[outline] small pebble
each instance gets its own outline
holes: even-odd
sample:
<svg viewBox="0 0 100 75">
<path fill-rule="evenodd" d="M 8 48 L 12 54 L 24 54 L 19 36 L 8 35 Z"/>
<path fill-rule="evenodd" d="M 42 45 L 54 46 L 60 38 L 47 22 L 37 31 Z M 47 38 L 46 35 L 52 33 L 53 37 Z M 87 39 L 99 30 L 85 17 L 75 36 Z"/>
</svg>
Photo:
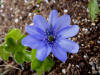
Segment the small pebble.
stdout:
<svg viewBox="0 0 100 75">
<path fill-rule="evenodd" d="M 52 3 L 56 3 L 56 1 L 55 0 L 51 0 L 54 2 Z"/>
<path fill-rule="evenodd" d="M 28 16 L 32 16 L 32 13 L 29 13 Z"/>
<path fill-rule="evenodd" d="M 71 65 L 69 62 L 68 66 L 68 70 L 71 66 Z"/>
<path fill-rule="evenodd" d="M 89 12 L 89 11 L 88 7 L 86 11 Z"/>
<path fill-rule="evenodd" d="M 99 73 L 100 75 L 100 70 L 98 71 Z"/>
<path fill-rule="evenodd" d="M 18 19 L 16 17 L 15 22 L 16 23 L 18 23 Z"/>
<path fill-rule="evenodd" d="M 34 13 L 34 16 L 38 14 Z"/>
<path fill-rule="evenodd" d="M 94 74 L 92 75 L 96 74 L 97 75 L 98 72 L 96 71 L 91 72 Z"/>
<path fill-rule="evenodd" d="M 78 20 L 72 19 L 72 20 L 75 24 L 78 23 Z"/>
<path fill-rule="evenodd" d="M 0 14 L 4 17 L 5 17 L 5 13 Z"/>
<path fill-rule="evenodd" d="M 91 62 L 89 62 L 90 65 L 94 65 L 93 64 L 92 60 Z"/>
<path fill-rule="evenodd" d="M 93 26 L 95 26 L 95 23 L 90 24 Z"/>
<path fill-rule="evenodd" d="M 45 0 L 46 3 L 49 3 L 48 0 Z"/>
<path fill-rule="evenodd" d="M 84 21 L 87 22 L 88 20 L 89 19 L 85 18 Z"/>
<path fill-rule="evenodd" d="M 19 19 L 22 19 L 22 16 L 20 16 Z"/>
<path fill-rule="evenodd" d="M 73 55 L 71 55 L 71 58 L 73 58 Z"/>
<path fill-rule="evenodd" d="M 84 44 L 81 44 L 81 46 L 84 46 Z"/>
<path fill-rule="evenodd" d="M 39 7 L 39 4 L 35 5 L 38 7 Z"/>
<path fill-rule="evenodd" d="M 12 15 L 11 13 L 11 17 L 14 17 L 13 13 Z"/>
<path fill-rule="evenodd" d="M 89 71 L 88 73 L 90 74 L 92 72 Z"/>
<path fill-rule="evenodd" d="M 99 40 L 96 42 L 100 44 L 100 41 Z"/>
<path fill-rule="evenodd" d="M 66 74 L 66 70 L 64 69 L 62 69 L 62 73 Z"/>
<path fill-rule="evenodd" d="M 65 8 L 64 13 L 67 13 L 69 11 L 66 9 Z"/>
<path fill-rule="evenodd" d="M 84 33 L 88 32 L 88 29 L 87 28 L 82 28 L 82 31 L 86 32 Z"/>
<path fill-rule="evenodd" d="M 2 3 L 1 8 L 4 8 L 4 5 Z"/>
<path fill-rule="evenodd" d="M 95 68 L 96 67 L 92 66 L 92 70 L 95 70 Z"/>
<path fill-rule="evenodd" d="M 78 35 L 78 38 L 80 38 L 80 35 Z"/>
<path fill-rule="evenodd" d="M 79 68 L 79 65 L 77 65 L 75 66 Z"/>
<path fill-rule="evenodd" d="M 34 25 L 32 22 L 30 25 Z"/>
<path fill-rule="evenodd" d="M 14 8 L 10 8 L 11 12 L 13 9 Z"/>
<path fill-rule="evenodd" d="M 27 1 L 29 0 L 24 0 L 25 3 L 29 2 Z"/>
<path fill-rule="evenodd" d="M 82 56 L 86 59 L 89 57 L 86 55 Z"/>
<path fill-rule="evenodd" d="M 4 10 L 0 10 L 1 14 L 3 11 Z"/>
</svg>

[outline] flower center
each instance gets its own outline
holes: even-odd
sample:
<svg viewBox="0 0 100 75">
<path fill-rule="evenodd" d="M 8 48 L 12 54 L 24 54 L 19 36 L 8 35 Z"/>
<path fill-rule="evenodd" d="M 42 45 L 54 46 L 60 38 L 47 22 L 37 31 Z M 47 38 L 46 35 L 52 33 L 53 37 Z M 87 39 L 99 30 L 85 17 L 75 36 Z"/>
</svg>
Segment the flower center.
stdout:
<svg viewBox="0 0 100 75">
<path fill-rule="evenodd" d="M 55 39 L 51 34 L 48 38 L 49 41 L 51 42 L 55 41 Z"/>
</svg>

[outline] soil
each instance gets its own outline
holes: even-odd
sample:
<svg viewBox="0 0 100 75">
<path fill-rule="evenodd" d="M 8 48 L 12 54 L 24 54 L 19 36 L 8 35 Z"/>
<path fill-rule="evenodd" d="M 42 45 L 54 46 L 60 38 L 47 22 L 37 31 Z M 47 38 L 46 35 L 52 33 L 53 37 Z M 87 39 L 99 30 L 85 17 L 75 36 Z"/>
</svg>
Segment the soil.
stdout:
<svg viewBox="0 0 100 75">
<path fill-rule="evenodd" d="M 59 60 L 54 57 L 53 58 L 54 62 L 55 60 L 55 65 L 50 72 L 47 72 L 42 75 L 100 75 L 100 12 L 94 22 L 91 22 L 90 17 L 87 6 L 88 6 L 88 1 L 90 0 L 41 0 L 40 4 L 39 2 L 38 4 L 37 0 L 3 0 L 3 2 L 0 8 L 0 44 L 4 42 L 4 38 L 9 29 L 13 28 L 17 28 L 21 29 L 24 34 L 25 32 L 25 26 L 28 25 L 33 24 L 33 20 L 32 22 L 33 16 L 38 14 L 42 15 L 46 18 L 47 18 L 51 10 L 54 9 L 58 10 L 59 14 L 59 15 L 68 14 L 71 16 L 71 20 L 72 20 L 71 24 L 74 25 L 79 25 L 80 29 L 79 33 L 75 37 L 71 38 L 70 39 L 75 41 L 79 43 L 80 47 L 79 53 L 75 54 L 68 53 L 68 58 L 66 62 L 64 63 L 60 62 Z M 30 65 L 30 63 L 25 63 L 21 65 L 17 64 L 10 56 L 9 61 L 2 61 L 4 60 L 0 59 L 0 65 L 11 65 L 15 67 L 11 67 L 7 66 L 0 67 L 0 72 L 3 73 L 5 74 L 3 75 L 36 75 L 36 72 L 31 70 Z M 99 7 L 100 9 L 100 0 L 98 0 Z M 22 70 L 20 70 L 16 68 L 20 68 Z"/>
</svg>

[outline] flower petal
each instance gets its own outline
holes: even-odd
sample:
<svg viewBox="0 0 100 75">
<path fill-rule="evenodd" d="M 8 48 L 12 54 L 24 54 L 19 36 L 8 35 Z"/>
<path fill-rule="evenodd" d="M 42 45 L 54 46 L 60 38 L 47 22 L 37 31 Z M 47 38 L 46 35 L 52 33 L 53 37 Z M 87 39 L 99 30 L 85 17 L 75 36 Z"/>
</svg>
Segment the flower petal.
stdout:
<svg viewBox="0 0 100 75">
<path fill-rule="evenodd" d="M 60 36 L 64 38 L 67 38 L 75 36 L 79 31 L 79 26 L 77 25 L 72 25 L 74 26 L 70 26 L 65 28 L 58 32 L 58 36 Z"/>
<path fill-rule="evenodd" d="M 67 59 L 67 53 L 63 50 L 62 49 L 60 46 L 57 46 L 53 48 L 52 52 L 56 58 L 58 58 L 60 61 L 65 62 Z"/>
<path fill-rule="evenodd" d="M 22 45 L 27 46 L 33 49 L 36 49 L 42 47 L 41 44 L 42 46 L 42 41 L 40 41 L 36 39 L 29 35 L 27 36 L 26 37 L 22 39 Z"/>
<path fill-rule="evenodd" d="M 79 45 L 76 43 L 70 40 L 66 39 L 60 39 L 58 42 L 58 43 L 64 50 L 65 51 L 71 53 L 77 53 L 79 49 Z"/>
<path fill-rule="evenodd" d="M 52 10 L 50 13 L 49 17 L 48 22 L 50 25 L 54 25 L 58 17 L 58 11 L 56 10 Z"/>
<path fill-rule="evenodd" d="M 45 46 L 42 47 L 37 50 L 36 55 L 37 59 L 41 61 L 45 60 L 48 55 L 50 54 L 51 50 L 51 48 L 50 47 L 45 45 Z"/>
<path fill-rule="evenodd" d="M 26 32 L 30 34 L 31 35 L 37 34 L 43 36 L 41 35 L 45 35 L 45 32 L 39 28 L 35 26 L 26 26 L 25 28 Z"/>
<path fill-rule="evenodd" d="M 48 30 L 49 25 L 43 16 L 39 15 L 35 15 L 33 19 L 34 26 L 35 24 L 36 26 L 44 31 L 46 31 L 47 28 Z"/>
<path fill-rule="evenodd" d="M 54 28 L 55 31 L 57 31 L 67 26 L 70 26 L 71 21 L 70 16 L 66 14 L 67 15 L 64 15 L 58 18 L 55 23 Z"/>
</svg>

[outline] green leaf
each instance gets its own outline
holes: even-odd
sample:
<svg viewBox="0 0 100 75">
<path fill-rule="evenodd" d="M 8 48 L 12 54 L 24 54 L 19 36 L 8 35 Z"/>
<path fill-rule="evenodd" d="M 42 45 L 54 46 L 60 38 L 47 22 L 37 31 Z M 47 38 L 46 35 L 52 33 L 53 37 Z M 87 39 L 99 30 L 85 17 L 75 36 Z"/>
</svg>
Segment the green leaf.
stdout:
<svg viewBox="0 0 100 75">
<path fill-rule="evenodd" d="M 18 29 L 13 29 L 8 31 L 10 32 L 7 34 L 5 39 L 6 51 L 12 52 L 14 54 L 17 50 L 17 52 L 21 52 L 27 48 L 28 47 L 24 47 L 21 43 L 21 40 L 26 36 L 20 33 L 22 32 Z M 17 37 L 17 38 L 16 39 L 16 37 Z"/>
<path fill-rule="evenodd" d="M 13 52 L 14 53 L 16 49 L 16 45 L 17 47 L 16 41 L 11 38 L 8 38 L 6 41 L 6 45 L 5 43 L 6 46 L 5 47 L 6 51 Z"/>
<path fill-rule="evenodd" d="M 35 70 L 41 67 L 42 63 L 42 62 L 36 59 L 33 61 L 32 60 L 31 69 L 34 70 Z"/>
<path fill-rule="evenodd" d="M 31 55 L 31 53 L 27 52 L 26 49 L 28 47 L 24 47 L 21 43 L 22 39 L 26 36 L 20 33 L 22 32 L 18 29 L 13 29 L 9 30 L 9 31 L 5 38 L 5 47 L 6 51 L 11 52 L 14 56 L 14 58 L 17 63 L 21 64 L 25 61 L 29 61 L 27 62 L 31 61 L 31 58 L 29 58 Z"/>
<path fill-rule="evenodd" d="M 40 10 L 38 9 L 33 11 L 35 13 L 40 12 Z"/>
<path fill-rule="evenodd" d="M 7 54 L 8 52 L 10 57 L 10 53 L 12 53 L 16 62 L 20 64 L 22 64 L 25 60 L 27 62 L 31 62 L 32 61 L 32 57 L 31 52 L 30 52 L 26 50 L 28 48 L 24 46 L 23 46 L 21 42 L 22 40 L 22 39 L 26 36 L 20 33 L 22 32 L 18 29 L 11 29 L 7 32 L 9 33 L 5 36 L 5 41 L 3 46 L 5 47 L 3 48 L 4 47 L 0 47 L 1 49 L 0 48 L 1 53 L 0 51 L 0 57 L 2 57 L 2 58 L 7 60 L 8 58 L 7 59 Z"/>
<path fill-rule="evenodd" d="M 26 62 L 31 62 L 32 60 L 31 52 L 26 50 L 24 50 L 24 58 Z"/>
<path fill-rule="evenodd" d="M 95 18 L 96 18 L 99 11 L 99 9 L 98 5 L 97 0 L 91 0 L 88 4 L 89 13 L 91 17 L 92 22 L 93 22 Z"/>
<path fill-rule="evenodd" d="M 54 65 L 54 64 L 53 60 L 48 57 L 47 56 L 46 60 L 42 61 L 39 61 L 36 57 L 36 50 L 32 50 L 32 59 L 31 68 L 32 70 L 36 70 L 38 75 L 42 75 L 43 72 L 49 72 Z"/>
<path fill-rule="evenodd" d="M 36 69 L 40 67 L 42 63 L 41 61 L 37 60 L 36 55 L 36 49 L 32 49 L 32 59 L 31 68 L 32 70 Z"/>
<path fill-rule="evenodd" d="M 21 35 L 19 39 L 18 39 L 16 43 L 17 43 L 16 47 L 16 51 L 22 51 L 27 49 L 27 47 L 23 46 L 21 42 L 22 40 L 25 36 L 26 35 Z"/>
<path fill-rule="evenodd" d="M 36 52 L 37 50 L 36 49 L 32 49 L 32 53 L 31 53 L 33 61 L 34 60 L 36 59 Z"/>
<path fill-rule="evenodd" d="M 8 34 L 5 36 L 5 40 L 7 40 L 9 38 L 13 38 L 14 40 L 18 40 L 19 39 L 21 35 L 21 31 L 18 29 L 14 29 L 10 30 Z"/>
<path fill-rule="evenodd" d="M 26 46 L 23 46 L 21 42 L 22 40 L 25 36 L 26 35 L 21 34 L 21 35 L 17 42 L 18 45 L 25 47 Z"/>
<path fill-rule="evenodd" d="M 0 45 L 0 57 L 5 60 L 8 60 L 10 55 L 10 53 L 6 51 L 4 45 Z"/>
<path fill-rule="evenodd" d="M 42 65 L 43 65 L 43 68 L 42 69 L 47 72 L 49 72 L 54 65 L 54 62 L 51 58 L 47 57 L 45 61 L 44 61 Z"/>
<path fill-rule="evenodd" d="M 24 53 L 22 52 L 17 52 L 14 54 L 14 58 L 16 62 L 20 64 L 24 63 Z"/>
<path fill-rule="evenodd" d="M 41 66 L 41 67 L 36 70 L 38 74 L 38 75 L 42 75 L 43 72 L 49 72 L 52 68 L 54 65 L 54 64 L 53 60 L 48 57 L 48 58 L 45 59 L 47 60 L 44 60 Z"/>
</svg>

